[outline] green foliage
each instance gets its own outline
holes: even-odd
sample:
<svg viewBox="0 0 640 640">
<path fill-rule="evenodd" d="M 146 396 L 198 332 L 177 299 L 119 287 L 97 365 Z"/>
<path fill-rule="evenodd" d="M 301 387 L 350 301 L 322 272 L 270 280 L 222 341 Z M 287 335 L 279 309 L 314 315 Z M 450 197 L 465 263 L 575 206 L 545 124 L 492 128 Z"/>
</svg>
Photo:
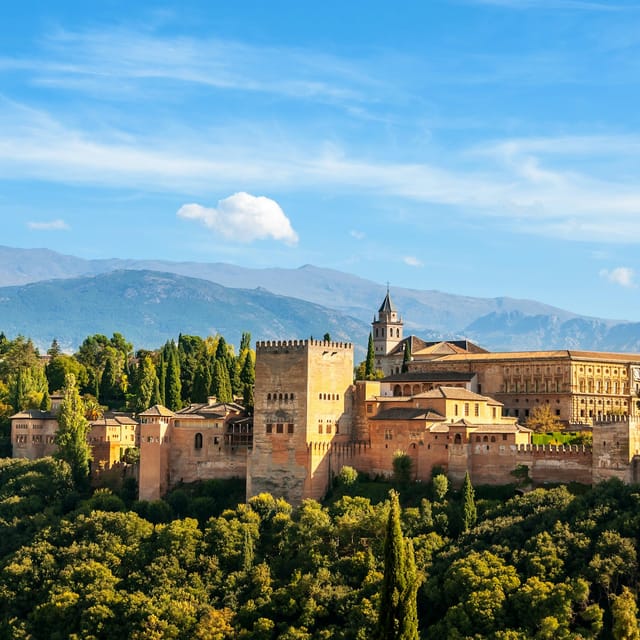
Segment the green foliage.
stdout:
<svg viewBox="0 0 640 640">
<path fill-rule="evenodd" d="M 337 477 L 338 483 L 346 487 L 349 487 L 355 484 L 358 479 L 358 472 L 352 467 L 345 465 L 341 467 L 341 468 L 339 473 Z"/>
<path fill-rule="evenodd" d="M 374 379 L 375 375 L 375 356 L 373 336 L 370 332 L 368 341 L 367 354 L 365 362 L 365 367 L 364 374 L 366 380 L 370 380 Z"/>
<path fill-rule="evenodd" d="M 392 462 L 394 479 L 397 484 L 401 487 L 405 487 L 412 481 L 413 467 L 413 460 L 405 451 L 396 451 L 394 453 Z"/>
<path fill-rule="evenodd" d="M 63 389 L 63 397 L 58 414 L 58 430 L 55 437 L 57 448 L 56 457 L 68 463 L 77 488 L 82 491 L 88 488 L 90 467 L 91 453 L 87 438 L 89 423 L 84 415 L 85 410 L 83 402 L 80 397 L 73 374 L 68 374 Z"/>
<path fill-rule="evenodd" d="M 613 596 L 611 608 L 613 620 L 612 635 L 614 640 L 640 640 L 640 629 L 638 624 L 637 615 L 638 609 L 634 595 L 629 588 L 625 586 L 619 596 Z"/>
<path fill-rule="evenodd" d="M 466 471 L 462 489 L 462 528 L 465 532 L 474 526 L 477 520 L 477 512 L 475 502 L 475 493 L 468 473 Z"/>
<path fill-rule="evenodd" d="M 416 596 L 419 585 L 419 579 L 416 571 L 412 543 L 405 540 L 401 532 L 399 499 L 396 492 L 390 491 L 390 507 L 384 543 L 384 571 L 381 592 L 376 637 L 382 640 L 418 640 L 418 628 Z"/>
<path fill-rule="evenodd" d="M 449 489 L 449 482 L 447 477 L 442 473 L 437 474 L 439 475 L 434 476 L 432 481 L 434 497 L 437 501 L 441 502 L 447 494 Z"/>
</svg>

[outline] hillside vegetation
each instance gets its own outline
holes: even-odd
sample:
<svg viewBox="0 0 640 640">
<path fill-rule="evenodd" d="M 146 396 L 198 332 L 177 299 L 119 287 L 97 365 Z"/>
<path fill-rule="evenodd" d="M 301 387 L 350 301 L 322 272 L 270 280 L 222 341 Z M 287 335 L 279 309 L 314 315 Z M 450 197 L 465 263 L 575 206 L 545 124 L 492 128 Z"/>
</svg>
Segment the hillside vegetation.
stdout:
<svg viewBox="0 0 640 640">
<path fill-rule="evenodd" d="M 365 497 L 373 485 L 343 473 L 331 499 L 325 505 L 308 499 L 298 509 L 265 493 L 226 509 L 224 482 L 206 487 L 204 492 L 185 487 L 164 502 L 139 503 L 128 494 L 114 495 L 104 489 L 85 499 L 75 493 L 66 464 L 46 459 L 33 462 L 6 460 L 0 463 L 0 634 L 1 638 L 142 638 L 363 639 L 373 637 L 382 583 L 384 533 L 390 503 Z M 441 475 L 430 485 L 401 487 L 403 532 L 412 541 L 421 584 L 417 596 L 419 627 L 423 638 L 518 639 L 635 638 L 619 630 L 635 628 L 635 590 L 637 586 L 637 542 L 640 531 L 639 488 L 612 481 L 574 494 L 564 486 L 506 498 L 509 488 L 492 495 L 479 488 L 474 502 L 475 522 L 467 519 L 469 495 L 453 493 Z M 388 486 L 379 484 L 377 493 L 384 495 Z"/>
</svg>

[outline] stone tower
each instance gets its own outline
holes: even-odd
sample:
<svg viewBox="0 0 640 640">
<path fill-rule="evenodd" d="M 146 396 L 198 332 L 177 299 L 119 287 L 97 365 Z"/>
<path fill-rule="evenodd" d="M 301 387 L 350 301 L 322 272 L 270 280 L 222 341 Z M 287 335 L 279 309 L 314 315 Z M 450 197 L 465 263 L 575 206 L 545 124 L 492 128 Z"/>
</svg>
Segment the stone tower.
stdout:
<svg viewBox="0 0 640 640">
<path fill-rule="evenodd" d="M 403 322 L 390 298 L 389 288 L 383 302 L 378 311 L 378 317 L 372 321 L 373 333 L 373 339 L 375 356 L 376 368 L 386 371 L 384 364 L 384 358 L 396 347 L 402 342 L 403 336 Z"/>
<path fill-rule="evenodd" d="M 321 498 L 327 491 L 332 476 L 331 459 L 332 447 L 351 440 L 353 393 L 353 346 L 347 343 L 312 340 L 258 342 L 256 346 L 256 378 L 254 400 L 253 450 L 248 458 L 247 481 L 247 498 L 265 491 L 286 499 L 293 504 L 298 504 L 305 498 Z"/>
</svg>

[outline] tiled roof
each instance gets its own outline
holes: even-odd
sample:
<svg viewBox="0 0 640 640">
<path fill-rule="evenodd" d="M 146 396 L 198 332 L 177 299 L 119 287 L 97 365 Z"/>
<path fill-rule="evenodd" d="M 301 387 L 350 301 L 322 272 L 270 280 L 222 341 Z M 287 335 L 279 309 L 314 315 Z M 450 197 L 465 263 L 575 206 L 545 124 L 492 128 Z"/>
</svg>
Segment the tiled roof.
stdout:
<svg viewBox="0 0 640 640">
<path fill-rule="evenodd" d="M 174 412 L 160 404 L 157 404 L 137 415 L 142 416 L 150 416 L 173 417 L 176 415 Z"/>
<path fill-rule="evenodd" d="M 34 409 L 29 409 L 17 413 L 11 416 L 10 415 L 10 419 L 28 419 L 47 420 L 56 419 L 56 414 L 47 411 L 47 412 Z"/>
<path fill-rule="evenodd" d="M 460 382 L 471 381 L 476 375 L 475 373 L 454 371 L 428 371 L 424 372 L 416 371 L 410 371 L 405 373 L 393 374 L 382 378 L 379 382 L 438 382 L 445 381 Z"/>
<path fill-rule="evenodd" d="M 485 401 L 492 405 L 500 405 L 502 404 L 492 398 L 478 394 L 461 387 L 452 387 L 442 386 L 432 390 L 417 394 L 412 397 L 417 398 L 443 398 L 455 400 L 464 400 Z"/>
<path fill-rule="evenodd" d="M 437 421 L 441 421 L 445 419 L 441 414 L 431 409 L 418 408 L 412 407 L 392 407 L 381 411 L 375 416 L 370 419 L 375 420 L 414 420 Z"/>
<path fill-rule="evenodd" d="M 511 361 L 550 359 L 608 361 L 631 362 L 640 362 L 640 354 L 607 352 L 564 350 L 551 350 L 547 351 L 496 352 L 490 353 L 472 353 L 444 355 L 438 358 L 436 362 L 456 362 Z"/>
</svg>

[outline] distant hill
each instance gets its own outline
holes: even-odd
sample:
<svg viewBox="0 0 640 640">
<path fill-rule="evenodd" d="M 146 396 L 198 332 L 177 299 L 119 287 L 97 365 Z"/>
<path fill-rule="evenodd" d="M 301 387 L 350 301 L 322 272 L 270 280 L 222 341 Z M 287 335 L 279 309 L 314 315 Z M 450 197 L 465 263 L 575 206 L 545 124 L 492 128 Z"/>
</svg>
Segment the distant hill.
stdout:
<svg viewBox="0 0 640 640">
<path fill-rule="evenodd" d="M 72 279 L 66 286 L 61 281 L 44 284 L 49 294 L 39 299 L 40 319 L 56 310 L 55 295 L 65 298 L 67 318 L 61 326 L 68 331 L 56 335 L 71 344 L 78 338 L 98 331 L 87 320 L 104 322 L 115 313 L 114 321 L 125 322 L 124 317 L 139 312 L 135 304 L 119 304 L 118 299 L 132 300 L 125 291 L 136 290 L 136 270 L 151 279 L 154 271 L 159 279 L 186 290 L 163 297 L 159 295 L 157 304 L 145 299 L 141 310 L 152 309 L 156 311 L 168 304 L 166 320 L 154 319 L 150 310 L 142 324 L 134 322 L 130 335 L 120 323 L 116 328 L 137 344 L 157 346 L 164 335 L 193 332 L 180 322 L 200 327 L 202 334 L 216 330 L 227 335 L 221 327 L 226 325 L 230 336 L 250 329 L 255 339 L 276 337 L 297 338 L 323 334 L 327 330 L 338 339 L 349 339 L 364 348 L 370 324 L 385 293 L 385 286 L 343 272 L 306 265 L 297 269 L 252 269 L 221 263 L 175 262 L 159 260 L 87 260 L 42 249 L 18 249 L 0 246 L 0 285 L 24 285 L 29 297 L 42 290 L 29 288 L 38 282 L 49 278 Z M 465 337 L 491 350 L 529 350 L 562 348 L 640 352 L 640 324 L 587 317 L 531 300 L 461 296 L 437 291 L 392 287 L 392 297 L 405 322 L 405 334 L 414 333 L 427 340 Z M 32 332 L 23 324 L 27 320 L 1 303 L 0 330 L 15 331 L 6 324 L 13 317 L 17 331 L 30 335 L 55 334 L 54 328 L 29 320 Z M 89 294 L 84 288 L 105 288 L 106 296 L 89 303 L 101 306 L 102 312 L 82 310 Z M 218 292 L 217 305 L 233 310 L 232 315 L 208 308 L 204 302 L 210 295 L 207 282 Z M 0 289 L 0 295 L 14 301 L 13 306 L 30 305 L 22 295 L 11 289 Z M 180 295 L 191 311 L 179 315 L 176 301 Z M 282 297 L 297 300 L 286 309 L 289 317 L 279 315 L 284 309 Z M 318 328 L 332 317 L 342 329 Z M 261 313 L 251 314 L 255 304 L 264 305 Z M 252 294 L 241 302 L 242 295 L 237 290 Z M 297 317 L 295 313 L 310 314 L 309 318 Z M 185 277 L 171 280 L 170 274 Z M 152 290 L 161 286 L 156 281 Z"/>
<path fill-rule="evenodd" d="M 203 280 L 161 272 L 121 270 L 96 276 L 39 282 L 21 286 L 0 288 L 0 329 L 10 336 L 21 334 L 32 337 L 37 344 L 47 347 L 54 337 L 65 349 L 75 349 L 86 336 L 97 333 L 109 335 L 118 330 L 139 349 L 160 347 L 167 339 L 176 338 L 180 333 L 204 336 L 220 333 L 230 342 L 238 344 L 243 331 L 250 331 L 253 339 L 276 339 L 321 338 L 328 331 L 334 341 L 355 341 L 365 347 L 369 329 L 365 323 L 335 311 L 293 298 L 275 295 L 262 289 L 231 289 Z"/>
</svg>

